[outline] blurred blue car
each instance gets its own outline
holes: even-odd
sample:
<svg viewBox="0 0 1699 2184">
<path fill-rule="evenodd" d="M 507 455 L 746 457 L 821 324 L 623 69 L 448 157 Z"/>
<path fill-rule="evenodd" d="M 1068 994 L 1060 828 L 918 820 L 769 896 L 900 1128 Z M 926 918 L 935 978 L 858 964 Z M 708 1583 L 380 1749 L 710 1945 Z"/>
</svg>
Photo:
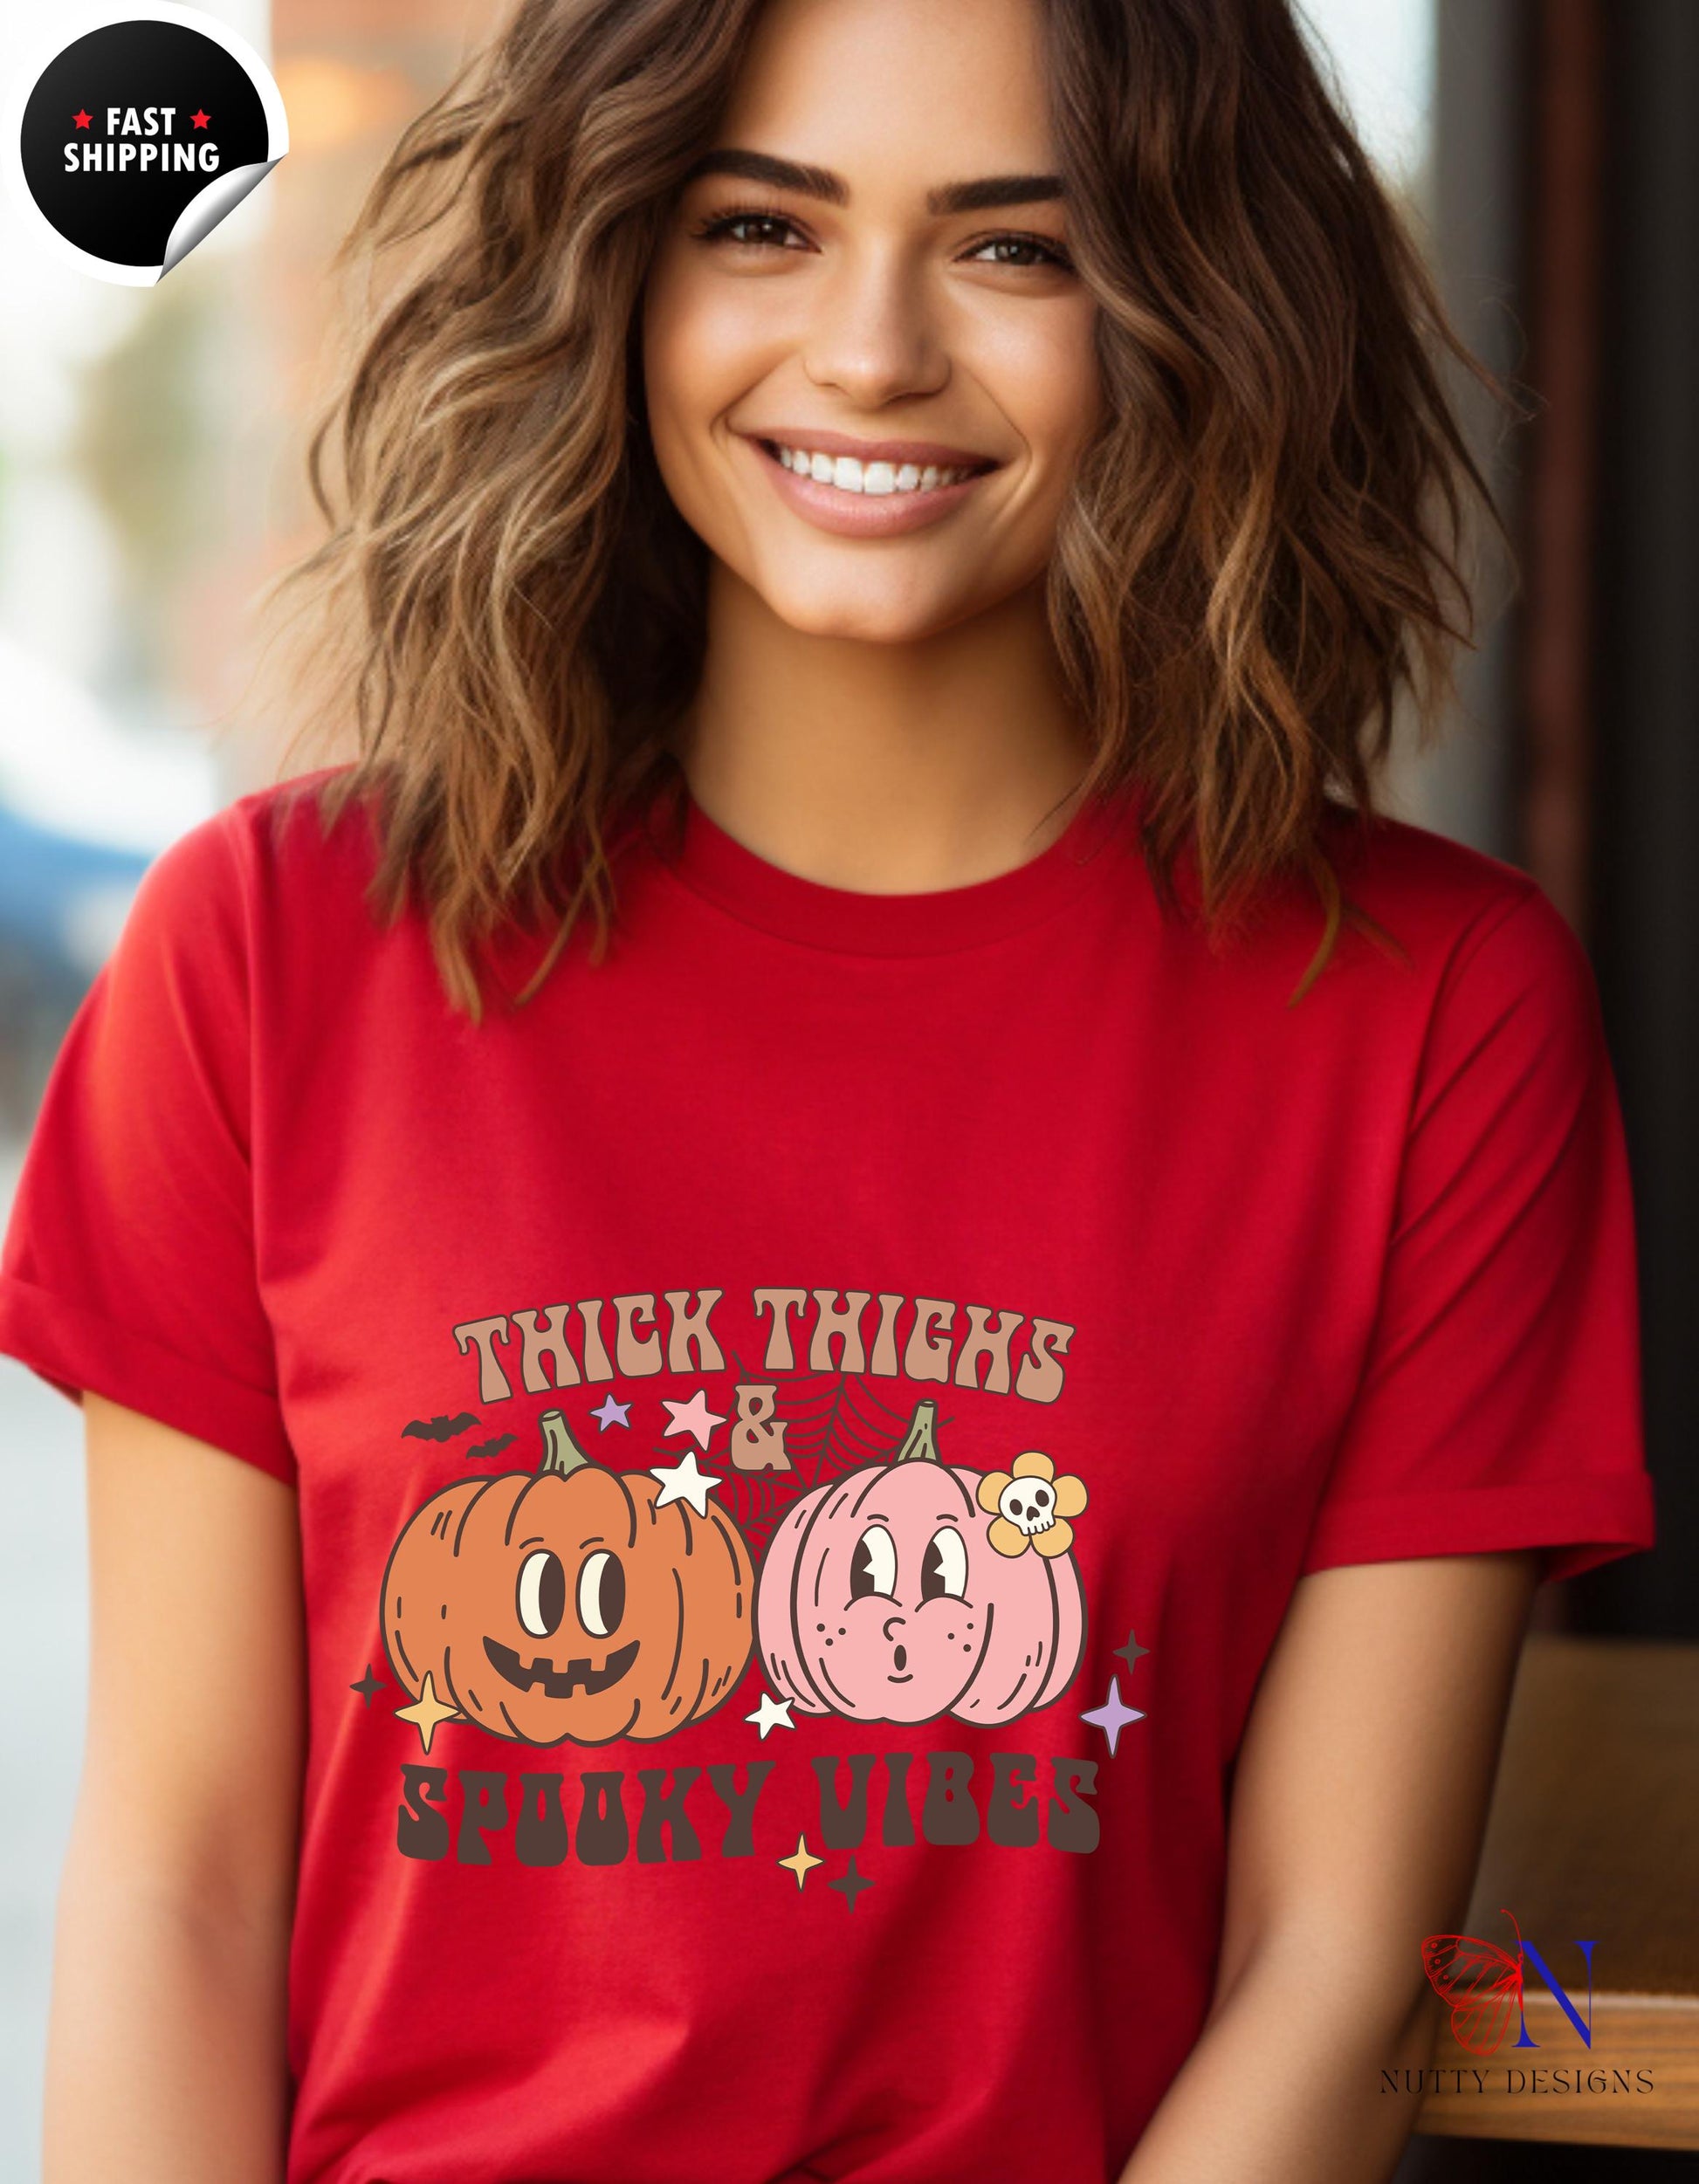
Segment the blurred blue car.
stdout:
<svg viewBox="0 0 1699 2184">
<path fill-rule="evenodd" d="M 0 802 L 0 944 L 17 975 L 27 977 L 50 991 L 81 993 L 111 950 L 149 857 L 142 852 L 86 841 L 43 828 Z"/>
</svg>

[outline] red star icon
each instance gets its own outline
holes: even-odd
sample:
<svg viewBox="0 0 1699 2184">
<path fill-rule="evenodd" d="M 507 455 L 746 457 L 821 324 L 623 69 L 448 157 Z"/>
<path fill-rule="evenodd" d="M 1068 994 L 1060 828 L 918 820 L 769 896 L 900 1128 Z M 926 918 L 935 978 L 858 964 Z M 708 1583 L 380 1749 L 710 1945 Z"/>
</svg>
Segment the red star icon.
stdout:
<svg viewBox="0 0 1699 2184">
<path fill-rule="evenodd" d="M 74 126 L 79 129 L 85 129 L 90 127 L 92 117 L 87 111 L 79 109 L 73 116 Z"/>
<path fill-rule="evenodd" d="M 204 111 L 197 109 L 191 116 L 191 121 L 194 127 L 201 129 L 209 126 L 210 117 Z"/>
</svg>

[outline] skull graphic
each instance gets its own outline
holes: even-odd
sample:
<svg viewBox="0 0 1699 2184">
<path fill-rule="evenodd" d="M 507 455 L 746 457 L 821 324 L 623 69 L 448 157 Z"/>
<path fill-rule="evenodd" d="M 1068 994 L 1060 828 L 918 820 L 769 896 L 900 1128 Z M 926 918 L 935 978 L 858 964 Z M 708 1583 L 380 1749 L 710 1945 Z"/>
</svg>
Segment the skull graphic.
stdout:
<svg viewBox="0 0 1699 2184">
<path fill-rule="evenodd" d="M 1040 1479 L 1015 1477 L 1001 1489 L 997 1504 L 998 1512 L 1028 1538 L 1049 1530 L 1056 1521 L 1055 1490 L 1050 1484 Z"/>
<path fill-rule="evenodd" d="M 987 1538 L 996 1554 L 1013 1558 L 1032 1552 L 1049 1561 L 1068 1555 L 1074 1542 L 1074 1520 L 1087 1508 L 1088 1494 L 1083 1481 L 1070 1473 L 1059 1473 L 1052 1458 L 1042 1451 L 1028 1450 L 1015 1457 L 1010 1471 L 989 1471 L 981 1476 L 975 1495 L 980 1508 L 990 1514 Z"/>
</svg>

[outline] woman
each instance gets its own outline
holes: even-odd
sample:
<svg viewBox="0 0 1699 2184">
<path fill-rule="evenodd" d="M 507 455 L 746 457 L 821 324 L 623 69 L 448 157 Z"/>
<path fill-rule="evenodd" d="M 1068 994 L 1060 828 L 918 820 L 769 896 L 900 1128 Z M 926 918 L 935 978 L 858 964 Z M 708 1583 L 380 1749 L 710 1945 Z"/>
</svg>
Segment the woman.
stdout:
<svg viewBox="0 0 1699 2184">
<path fill-rule="evenodd" d="M 1471 477 L 1441 394 L 1429 287 L 1276 0 L 526 0 L 478 71 L 404 135 L 358 232 L 411 251 L 337 409 L 331 537 L 305 572 L 340 612 L 360 759 L 240 800 L 159 859 L 57 1065 L 9 1233 L 0 1335 L 86 1407 L 95 1630 L 87 1770 L 62 1891 L 49 2084 L 48 2176 L 451 2184 L 513 2181 L 1384 2179 L 1414 2119 L 1380 2074 L 1425 2062 L 1434 2026 L 1421 1943 L 1462 1921 L 1516 1651 L 1534 1586 L 1644 1545 L 1631 1226 L 1620 1123 L 1585 957 L 1534 885 L 1510 867 L 1369 812 L 1397 696 L 1426 691 L 1462 614 L 1456 526 Z"/>
</svg>

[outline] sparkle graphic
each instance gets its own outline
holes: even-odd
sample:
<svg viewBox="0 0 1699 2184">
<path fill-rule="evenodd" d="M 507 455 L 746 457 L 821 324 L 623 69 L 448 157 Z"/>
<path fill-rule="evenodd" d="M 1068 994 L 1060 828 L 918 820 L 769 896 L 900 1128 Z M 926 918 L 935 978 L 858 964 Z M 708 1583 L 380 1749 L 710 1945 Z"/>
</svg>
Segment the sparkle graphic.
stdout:
<svg viewBox="0 0 1699 2184">
<path fill-rule="evenodd" d="M 828 1885 L 843 1895 L 851 1913 L 855 1909 L 859 1894 L 875 1885 L 870 1878 L 859 1875 L 853 1851 L 845 1875 L 829 1882 Z"/>
<path fill-rule="evenodd" d="M 1120 1731 L 1130 1723 L 1145 1718 L 1143 1712 L 1127 1707 L 1121 1698 L 1118 1676 L 1111 1676 L 1109 1694 L 1101 1707 L 1083 1711 L 1080 1717 L 1083 1720 L 1100 1727 L 1107 1736 L 1111 1757 L 1115 1756 Z"/>
<path fill-rule="evenodd" d="M 364 1703 L 368 1709 L 373 1693 L 384 1686 L 386 1679 L 376 1678 L 368 1662 L 362 1679 L 351 1683 L 348 1687 L 361 1693 Z"/>
<path fill-rule="evenodd" d="M 396 1717 L 413 1723 L 419 1730 L 423 1748 L 428 1754 L 437 1727 L 445 1720 L 463 1719 L 457 1707 L 437 1697 L 432 1672 L 428 1669 L 424 1673 L 421 1696 L 409 1706 L 396 1708 Z"/>
<path fill-rule="evenodd" d="M 1144 1657 L 1152 1650 L 1138 1645 L 1135 1633 L 1130 1631 L 1129 1638 L 1124 1646 L 1113 1650 L 1117 1657 L 1125 1659 L 1130 1673 L 1139 1659 Z"/>
<path fill-rule="evenodd" d="M 799 1834 L 796 1851 L 790 1858 L 779 1858 L 775 1862 L 781 1867 L 794 1873 L 799 1891 L 804 1887 L 808 1872 L 824 1863 L 808 1851 L 805 1834 Z"/>
<path fill-rule="evenodd" d="M 768 1693 L 763 1691 L 756 1711 L 743 1717 L 746 1721 L 758 1727 L 760 1739 L 763 1742 L 773 1727 L 794 1728 L 789 1710 L 793 1702 L 789 1700 L 779 1700 Z"/>
<path fill-rule="evenodd" d="M 659 1481 L 663 1489 L 655 1505 L 658 1508 L 680 1501 L 687 1501 L 698 1516 L 707 1515 L 707 1495 L 725 1483 L 719 1478 L 701 1472 L 694 1449 L 688 1451 L 677 1465 L 650 1466 L 650 1475 Z"/>
<path fill-rule="evenodd" d="M 713 1428 L 730 1414 L 715 1414 L 707 1410 L 706 1391 L 699 1390 L 687 1404 L 663 1398 L 664 1406 L 671 1415 L 671 1422 L 664 1429 L 663 1439 L 685 1431 L 694 1436 L 700 1449 L 705 1452 L 708 1449 Z"/>
<path fill-rule="evenodd" d="M 590 1415 L 598 1421 L 600 1429 L 603 1432 L 615 1425 L 629 1428 L 630 1404 L 618 1402 L 609 1391 L 600 1406 L 592 1411 Z"/>
</svg>

